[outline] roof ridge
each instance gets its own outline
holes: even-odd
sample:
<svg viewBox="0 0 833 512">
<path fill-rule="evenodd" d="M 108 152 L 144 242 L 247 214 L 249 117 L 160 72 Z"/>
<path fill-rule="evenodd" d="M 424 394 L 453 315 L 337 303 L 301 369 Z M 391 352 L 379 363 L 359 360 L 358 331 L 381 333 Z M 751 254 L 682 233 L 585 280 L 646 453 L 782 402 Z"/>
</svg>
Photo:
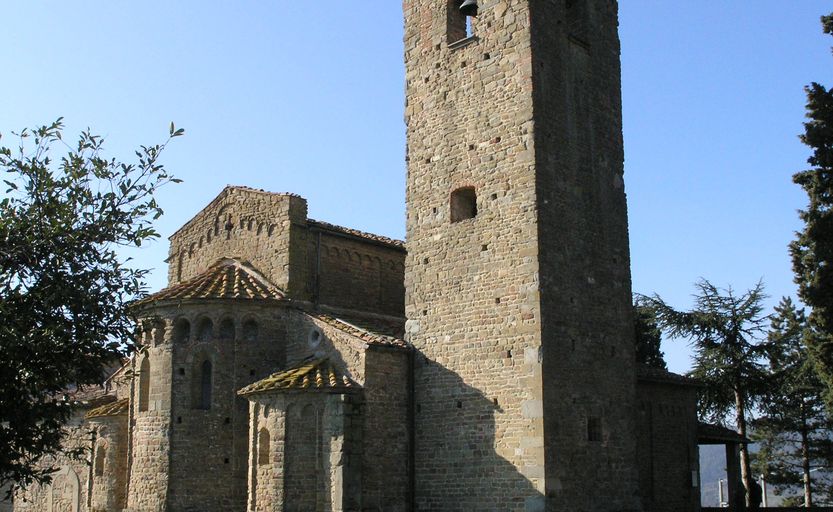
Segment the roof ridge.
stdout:
<svg viewBox="0 0 833 512">
<path fill-rule="evenodd" d="M 261 189 L 257 189 L 241 185 L 233 185 L 227 184 L 221 191 L 202 208 L 171 234 L 168 238 L 169 241 L 178 234 L 193 224 L 200 215 L 214 205 L 222 200 L 230 191 L 234 190 L 270 196 L 289 197 L 295 197 L 303 199 L 303 197 L 297 194 L 288 192 L 271 192 Z"/>
<path fill-rule="evenodd" d="M 360 388 L 360 385 L 348 377 L 346 373 L 340 372 L 328 355 L 318 358 L 308 357 L 283 370 L 274 373 L 239 390 L 237 395 L 246 395 L 263 392 L 273 391 L 277 392 L 288 391 L 313 390 L 317 391 L 344 392 Z"/>
<path fill-rule="evenodd" d="M 405 242 L 401 240 L 356 229 L 308 218 L 306 223 L 309 225 L 317 226 L 322 228 L 344 233 L 393 246 L 400 248 L 405 248 Z"/>
<path fill-rule="evenodd" d="M 282 300 L 286 298 L 286 293 L 271 282 L 249 263 L 230 257 L 224 257 L 219 259 L 203 272 L 189 279 L 158 291 L 134 302 L 133 307 L 142 306 L 156 301 L 194 299 L 240 299 L 263 300 Z"/>
</svg>

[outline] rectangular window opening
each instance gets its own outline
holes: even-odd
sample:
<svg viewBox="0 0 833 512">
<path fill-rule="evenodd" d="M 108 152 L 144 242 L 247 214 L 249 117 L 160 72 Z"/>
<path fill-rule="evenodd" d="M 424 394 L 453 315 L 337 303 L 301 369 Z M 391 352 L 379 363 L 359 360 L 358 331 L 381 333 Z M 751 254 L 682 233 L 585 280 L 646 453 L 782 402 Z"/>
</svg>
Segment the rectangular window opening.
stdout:
<svg viewBox="0 0 833 512">
<path fill-rule="evenodd" d="M 461 6 L 465 0 L 447 0 L 447 42 L 452 48 L 456 48 L 460 46 L 464 43 L 474 38 L 474 16 L 464 14 L 461 10 Z"/>
<path fill-rule="evenodd" d="M 593 442 L 602 442 L 602 430 L 601 419 L 598 417 L 587 417 L 587 435 L 588 441 Z"/>
</svg>

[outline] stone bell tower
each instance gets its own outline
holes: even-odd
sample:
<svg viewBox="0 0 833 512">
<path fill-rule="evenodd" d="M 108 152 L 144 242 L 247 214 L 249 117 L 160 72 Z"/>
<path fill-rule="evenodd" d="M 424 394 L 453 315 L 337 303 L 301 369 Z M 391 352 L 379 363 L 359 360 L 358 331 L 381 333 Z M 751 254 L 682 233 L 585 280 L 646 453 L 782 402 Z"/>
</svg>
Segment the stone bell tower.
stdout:
<svg viewBox="0 0 833 512">
<path fill-rule="evenodd" d="M 639 510 L 634 431 L 635 380 L 626 203 L 624 189 L 617 1 L 613 0 L 404 0 L 408 139 L 406 305 L 408 339 L 415 347 L 415 501 L 417 510 L 624 511 Z"/>
</svg>

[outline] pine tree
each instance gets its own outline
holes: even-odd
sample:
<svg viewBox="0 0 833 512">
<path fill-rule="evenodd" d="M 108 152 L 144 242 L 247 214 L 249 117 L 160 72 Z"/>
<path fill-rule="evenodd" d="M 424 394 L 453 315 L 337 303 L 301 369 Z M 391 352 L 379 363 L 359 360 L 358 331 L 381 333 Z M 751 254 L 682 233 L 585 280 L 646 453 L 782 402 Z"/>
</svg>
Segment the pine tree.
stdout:
<svg viewBox="0 0 833 512">
<path fill-rule="evenodd" d="M 833 91 L 816 82 L 807 87 L 807 121 L 804 125 L 805 133 L 799 138 L 814 151 L 807 161 L 813 168 L 795 174 L 792 179 L 807 192 L 809 200 L 807 208 L 799 213 L 805 227 L 790 245 L 793 266 L 801 300 L 812 309 L 808 319 L 814 331 L 808 341 L 808 346 L 817 362 L 819 372 L 828 389 L 828 404 L 833 407 Z M 821 18 L 824 32 L 833 36 L 833 14 Z"/>
<path fill-rule="evenodd" d="M 762 416 L 754 422 L 754 439 L 759 443 L 760 451 L 756 454 L 755 469 L 764 474 L 779 493 L 800 488 L 805 508 L 813 506 L 813 495 L 824 494 L 829 498 L 833 489 L 824 479 L 826 472 L 810 473 L 817 469 L 828 467 L 827 463 L 833 456 L 833 447 L 830 436 L 833 423 L 824 406 L 823 397 L 825 387 L 818 377 L 805 347 L 805 341 L 810 331 L 803 310 L 797 310 L 790 298 L 783 298 L 775 309 L 768 337 L 768 357 L 772 379 L 769 390 L 760 407 Z"/>
<path fill-rule="evenodd" d="M 645 299 L 641 296 L 637 296 L 634 305 L 635 349 L 637 362 L 653 368 L 665 370 L 667 366 L 664 358 L 664 354 L 661 350 L 661 333 L 655 311 Z"/>
<path fill-rule="evenodd" d="M 739 296 L 731 288 L 719 289 L 707 280 L 696 282 L 695 307 L 690 311 L 677 311 L 655 294 L 651 299 L 651 305 L 656 311 L 660 326 L 670 337 L 688 339 L 694 350 L 694 367 L 690 375 L 704 384 L 704 390 L 700 397 L 699 412 L 703 421 L 721 424 L 733 419 L 738 434 L 745 437 L 752 412 L 764 394 L 767 386 L 768 373 L 762 361 L 766 353 L 764 335 L 767 316 L 762 315 L 762 303 L 765 297 L 762 282 Z M 741 444 L 741 475 L 748 499 L 753 484 L 747 445 Z"/>
</svg>

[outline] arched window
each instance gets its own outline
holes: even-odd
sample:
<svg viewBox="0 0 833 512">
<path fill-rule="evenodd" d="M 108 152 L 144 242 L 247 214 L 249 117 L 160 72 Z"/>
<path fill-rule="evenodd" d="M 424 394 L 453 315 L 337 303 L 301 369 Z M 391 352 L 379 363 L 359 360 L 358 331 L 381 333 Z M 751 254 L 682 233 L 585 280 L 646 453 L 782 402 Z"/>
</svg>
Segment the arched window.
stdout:
<svg viewBox="0 0 833 512">
<path fill-rule="evenodd" d="M 450 205 L 451 211 L 451 223 L 473 218 L 477 215 L 477 206 L 476 193 L 474 187 L 463 187 L 452 192 Z"/>
<path fill-rule="evenodd" d="M 213 377 L 212 372 L 213 370 L 211 361 L 206 359 L 198 366 L 194 376 L 195 380 L 193 390 L 193 407 L 196 409 L 208 410 L 211 408 L 212 394 L 212 383 Z"/>
<path fill-rule="evenodd" d="M 235 330 L 234 321 L 230 318 L 226 318 L 221 321 L 219 329 L 219 335 L 220 339 L 229 340 L 234 339 L 235 335 Z"/>
<path fill-rule="evenodd" d="M 190 323 L 185 318 L 181 318 L 176 321 L 174 328 L 173 337 L 173 342 L 178 343 L 185 343 L 189 341 L 190 335 Z"/>
<path fill-rule="evenodd" d="M 106 454 L 106 446 L 103 442 L 97 446 L 94 467 L 95 476 L 103 476 L 105 468 Z"/>
<path fill-rule="evenodd" d="M 243 325 L 243 339 L 247 342 L 253 342 L 257 341 L 258 335 L 258 325 L 256 321 L 250 319 L 246 321 Z"/>
<path fill-rule="evenodd" d="M 261 428 L 259 432 L 258 439 L 258 465 L 264 465 L 269 463 L 270 459 L 270 436 L 269 431 L 265 428 Z"/>
<path fill-rule="evenodd" d="M 156 319 L 153 323 L 153 336 L 155 345 L 160 345 L 164 343 L 165 333 L 165 323 L 160 319 Z"/>
<path fill-rule="evenodd" d="M 139 406 L 139 411 L 147 411 L 149 406 L 150 384 L 150 365 L 149 356 L 146 354 L 141 362 L 139 374 L 139 396 L 138 400 Z"/>
<path fill-rule="evenodd" d="M 208 318 L 202 318 L 198 324 L 196 341 L 201 342 L 208 341 L 213 338 L 213 325 L 212 321 Z"/>
</svg>

